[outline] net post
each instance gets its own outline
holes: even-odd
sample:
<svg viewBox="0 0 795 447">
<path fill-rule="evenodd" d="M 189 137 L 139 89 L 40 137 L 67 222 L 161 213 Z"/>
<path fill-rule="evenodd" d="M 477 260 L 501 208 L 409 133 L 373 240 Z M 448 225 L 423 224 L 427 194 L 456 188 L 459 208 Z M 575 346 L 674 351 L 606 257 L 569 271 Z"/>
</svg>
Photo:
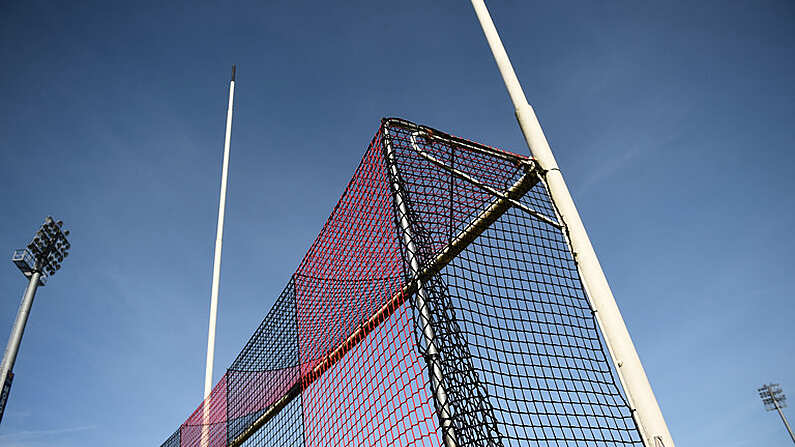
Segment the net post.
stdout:
<svg viewBox="0 0 795 447">
<path fill-rule="evenodd" d="M 408 215 L 408 208 L 401 185 L 397 166 L 387 124 L 383 125 L 385 151 L 385 159 L 389 181 L 393 194 L 397 217 L 405 247 L 412 281 L 416 281 L 416 297 L 414 304 L 418 312 L 426 345 L 423 355 L 427 365 L 430 377 L 430 382 L 445 447 L 458 447 L 449 406 L 449 399 L 443 383 L 443 374 L 434 330 L 431 324 L 432 317 L 428 302 L 427 291 L 421 273 L 421 268 L 417 255 L 417 249 Z"/>
<path fill-rule="evenodd" d="M 578 212 L 534 111 L 527 100 L 485 4 L 483 0 L 471 0 L 474 9 L 514 106 L 516 117 L 529 149 L 543 171 L 551 199 L 561 217 L 572 252 L 600 328 L 617 371 L 646 447 L 674 447 L 674 443 L 627 328 Z"/>
</svg>

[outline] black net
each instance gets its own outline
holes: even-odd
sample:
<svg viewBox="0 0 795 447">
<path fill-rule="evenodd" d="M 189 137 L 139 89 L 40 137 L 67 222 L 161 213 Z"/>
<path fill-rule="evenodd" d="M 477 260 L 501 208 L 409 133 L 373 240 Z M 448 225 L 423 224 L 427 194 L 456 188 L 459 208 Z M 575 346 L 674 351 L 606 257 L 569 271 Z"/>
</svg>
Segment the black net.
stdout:
<svg viewBox="0 0 795 447">
<path fill-rule="evenodd" d="M 281 296 L 211 395 L 163 446 L 442 446 L 642 446 L 641 439 L 627 404 L 617 384 L 562 227 L 536 164 L 527 158 L 474 143 L 401 120 L 385 119 L 337 206 Z"/>
</svg>

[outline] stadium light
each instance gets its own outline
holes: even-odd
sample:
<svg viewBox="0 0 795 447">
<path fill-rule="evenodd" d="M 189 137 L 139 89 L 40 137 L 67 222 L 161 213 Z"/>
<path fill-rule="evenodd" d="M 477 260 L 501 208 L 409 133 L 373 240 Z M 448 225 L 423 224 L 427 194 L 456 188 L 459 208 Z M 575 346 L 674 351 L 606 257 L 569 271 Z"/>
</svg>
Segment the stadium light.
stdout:
<svg viewBox="0 0 795 447">
<path fill-rule="evenodd" d="M 63 229 L 63 222 L 48 216 L 29 244 L 23 249 L 14 250 L 11 260 L 30 281 L 21 302 L 0 367 L 0 382 L 2 389 L 0 396 L 0 423 L 2 420 L 13 377 L 13 368 L 36 291 L 38 287 L 46 285 L 47 279 L 55 274 L 61 267 L 64 260 L 68 255 L 71 245 L 67 238 L 69 231 Z"/>
<path fill-rule="evenodd" d="M 784 395 L 781 386 L 778 384 L 766 384 L 758 389 L 759 395 L 767 411 L 771 411 L 776 410 L 781 418 L 788 432 L 794 443 L 795 443 L 795 436 L 785 416 L 782 411 L 782 409 L 787 407 L 786 400 L 786 395 Z"/>
</svg>

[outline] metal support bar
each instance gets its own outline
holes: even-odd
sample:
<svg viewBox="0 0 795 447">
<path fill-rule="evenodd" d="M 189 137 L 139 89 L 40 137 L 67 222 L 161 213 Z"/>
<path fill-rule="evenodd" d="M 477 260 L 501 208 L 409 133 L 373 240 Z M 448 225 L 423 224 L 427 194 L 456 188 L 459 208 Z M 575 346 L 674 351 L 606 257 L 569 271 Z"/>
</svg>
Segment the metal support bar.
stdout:
<svg viewBox="0 0 795 447">
<path fill-rule="evenodd" d="M 563 229 L 562 225 L 539 212 L 509 197 L 505 194 L 490 186 L 482 183 L 463 172 L 447 165 L 429 154 L 418 146 L 416 142 L 416 137 L 420 132 L 413 132 L 410 137 L 413 149 L 421 156 L 433 164 L 449 172 L 454 176 L 467 182 L 489 193 L 494 196 L 503 198 L 519 209 L 542 221 L 559 229 Z M 525 163 L 531 163 L 529 160 Z"/>
<path fill-rule="evenodd" d="M 533 156 L 543 170 L 551 198 L 562 220 L 587 294 L 622 384 L 645 445 L 649 447 L 674 447 L 673 441 L 638 355 L 586 231 L 538 120 L 521 87 L 489 13 L 483 0 L 471 0 L 472 4 L 512 101 L 518 123 Z"/>
<path fill-rule="evenodd" d="M 511 206 L 511 202 L 504 197 L 498 197 L 458 234 L 452 240 L 419 274 L 404 285 L 400 290 L 387 300 L 383 306 L 354 331 L 338 346 L 327 354 L 322 361 L 317 364 L 304 380 L 300 378 L 282 397 L 264 409 L 263 414 L 229 444 L 229 447 L 239 447 L 253 435 L 326 371 L 339 361 L 381 323 L 387 319 L 411 296 L 418 291 L 419 279 L 426 279 L 438 273 L 506 212 Z M 539 174 L 533 165 L 525 165 L 527 169 L 523 176 L 519 179 L 507 190 L 506 197 L 510 199 L 519 199 L 539 182 Z M 406 125 L 402 121 L 394 120 L 393 124 Z"/>
<path fill-rule="evenodd" d="M 19 349 L 21 341 L 32 305 L 42 274 L 39 270 L 34 270 L 31 275 L 29 282 L 19 307 L 18 311 L 0 367 L 0 386 L 4 387 L 9 376 L 12 372 Z M 0 421 L 2 421 L 5 407 L 10 390 L 4 389 L 2 399 L 0 402 Z"/>
<path fill-rule="evenodd" d="M 448 396 L 443 381 L 443 373 L 438 349 L 436 345 L 436 338 L 432 323 L 432 314 L 428 304 L 429 300 L 423 278 L 420 277 L 421 269 L 417 254 L 417 250 L 409 217 L 409 211 L 400 182 L 398 169 L 388 128 L 384 127 L 384 142 L 386 149 L 385 160 L 396 207 L 398 214 L 398 220 L 402 234 L 411 274 L 411 279 L 417 282 L 417 289 L 415 306 L 419 312 L 421 329 L 426 345 L 423 355 L 427 364 L 430 375 L 430 385 L 434 395 L 435 406 L 437 410 L 444 443 L 446 447 L 456 447 L 457 443 L 451 416 Z"/>
</svg>

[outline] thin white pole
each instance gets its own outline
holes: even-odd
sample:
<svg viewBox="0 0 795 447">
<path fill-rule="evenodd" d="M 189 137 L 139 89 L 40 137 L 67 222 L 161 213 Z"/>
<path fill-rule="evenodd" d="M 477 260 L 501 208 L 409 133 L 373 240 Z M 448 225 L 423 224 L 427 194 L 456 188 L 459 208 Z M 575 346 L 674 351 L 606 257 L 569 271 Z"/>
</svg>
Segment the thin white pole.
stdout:
<svg viewBox="0 0 795 447">
<path fill-rule="evenodd" d="M 207 426 L 209 422 L 209 402 L 206 401 L 212 390 L 215 340 L 220 275 L 224 222 L 230 149 L 234 93 L 236 68 L 233 64 L 230 83 L 225 135 L 220 194 L 214 256 L 208 336 L 204 390 L 203 420 L 205 428 L 202 432 L 202 445 L 207 445 Z"/>
<path fill-rule="evenodd" d="M 577 210 L 535 113 L 526 98 L 486 6 L 483 0 L 470 0 L 476 13 L 514 106 L 516 117 L 527 144 L 533 156 L 545 173 L 545 179 L 551 196 L 566 227 L 570 246 L 574 254 L 587 294 L 622 384 L 645 445 L 649 447 L 674 447 L 674 443 L 618 307 Z"/>
<path fill-rule="evenodd" d="M 210 394 L 212 387 L 215 340 L 218 300 L 224 223 L 226 198 L 232 122 L 236 67 L 233 64 L 232 76 L 230 82 L 224 149 L 219 205 L 212 280 L 210 312 L 207 349 L 205 382 L 204 387 L 204 398 L 206 399 Z"/>
</svg>

